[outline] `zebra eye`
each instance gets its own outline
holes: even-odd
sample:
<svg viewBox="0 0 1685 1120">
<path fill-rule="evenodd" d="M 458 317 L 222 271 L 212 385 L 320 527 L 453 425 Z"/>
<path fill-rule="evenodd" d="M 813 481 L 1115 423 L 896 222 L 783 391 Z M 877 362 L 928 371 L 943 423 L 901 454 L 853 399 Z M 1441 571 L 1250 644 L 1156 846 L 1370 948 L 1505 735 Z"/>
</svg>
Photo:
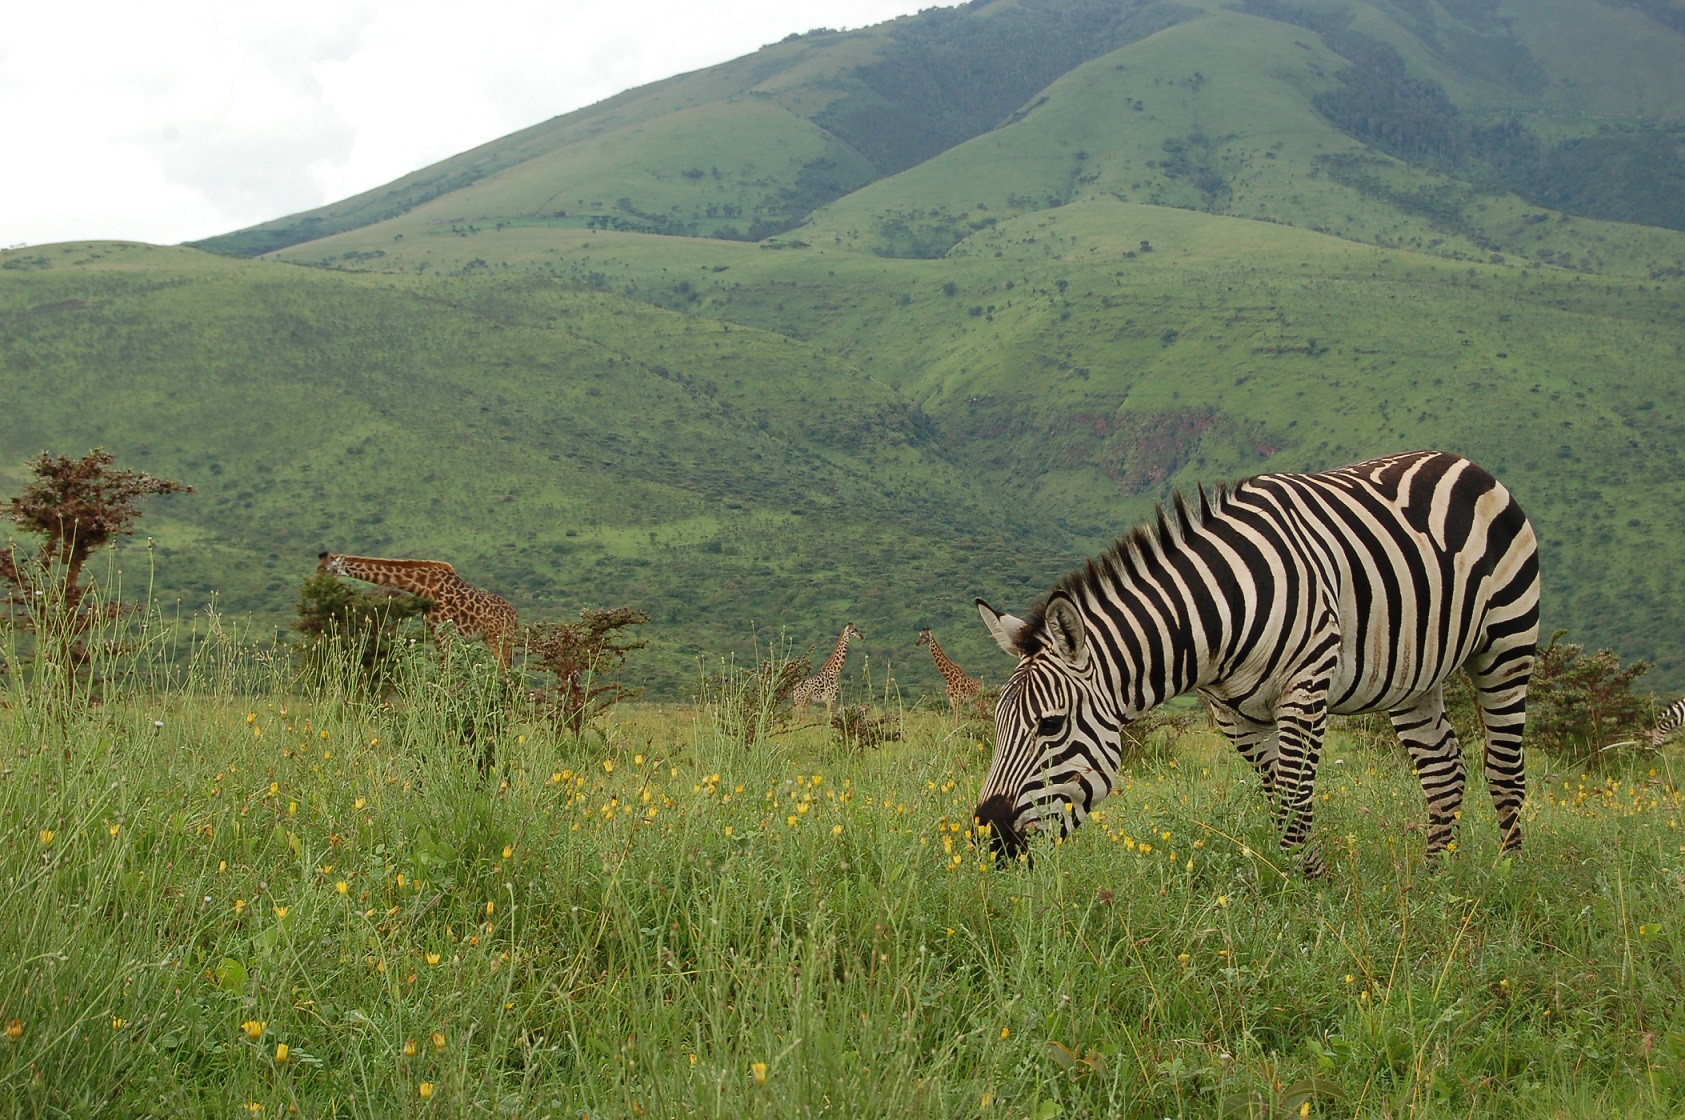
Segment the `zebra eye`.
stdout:
<svg viewBox="0 0 1685 1120">
<path fill-rule="evenodd" d="M 1065 725 L 1066 717 L 1063 713 L 1045 715 L 1040 718 L 1037 724 L 1037 734 L 1044 737 L 1050 737 L 1058 735 Z"/>
</svg>

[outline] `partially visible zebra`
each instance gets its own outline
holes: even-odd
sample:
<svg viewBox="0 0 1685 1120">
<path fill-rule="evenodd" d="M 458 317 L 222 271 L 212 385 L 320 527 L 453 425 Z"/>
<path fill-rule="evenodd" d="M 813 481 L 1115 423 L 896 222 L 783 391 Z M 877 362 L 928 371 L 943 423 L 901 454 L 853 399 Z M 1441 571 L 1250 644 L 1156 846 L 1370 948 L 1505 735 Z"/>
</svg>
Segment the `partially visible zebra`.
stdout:
<svg viewBox="0 0 1685 1120">
<path fill-rule="evenodd" d="M 996 750 L 975 811 L 998 855 L 1016 856 L 1032 830 L 1067 834 L 1110 792 L 1121 764 L 1121 729 L 1170 696 L 1197 689 L 1272 798 L 1283 850 L 1302 851 L 1305 874 L 1319 876 L 1324 866 L 1309 838 L 1315 774 L 1328 715 L 1386 710 L 1412 760 L 1427 798 L 1429 856 L 1451 847 L 1466 787 L 1462 751 L 1444 711 L 1443 683 L 1459 666 L 1468 669 L 1485 729 L 1484 769 L 1505 849 L 1518 848 L 1525 787 L 1522 737 L 1537 637 L 1539 586 L 1536 539 L 1531 525 L 1508 491 L 1487 472 L 1455 454 L 1423 451 L 1376 459 L 1323 473 L 1261 475 L 1175 505 L 1055 585 L 1045 602 L 1021 620 L 976 601 L 983 621 L 1002 648 L 1021 658 L 996 707 Z"/>
<path fill-rule="evenodd" d="M 1680 699 L 1667 708 L 1659 718 L 1656 725 L 1649 733 L 1649 740 L 1653 747 L 1661 747 L 1668 738 L 1685 726 L 1685 699 Z"/>
</svg>

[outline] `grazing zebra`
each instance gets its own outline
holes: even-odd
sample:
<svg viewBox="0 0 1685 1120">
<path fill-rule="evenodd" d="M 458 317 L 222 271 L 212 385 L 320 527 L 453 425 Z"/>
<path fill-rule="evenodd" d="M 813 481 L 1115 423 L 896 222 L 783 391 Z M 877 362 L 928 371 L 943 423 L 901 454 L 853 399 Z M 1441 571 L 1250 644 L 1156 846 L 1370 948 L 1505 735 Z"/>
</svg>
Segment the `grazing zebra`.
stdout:
<svg viewBox="0 0 1685 1120">
<path fill-rule="evenodd" d="M 1198 496 L 1197 507 L 1184 498 L 1055 585 L 1045 602 L 1021 620 L 976 602 L 983 621 L 1002 648 L 1021 659 L 996 704 L 996 750 L 975 811 L 998 855 L 1016 856 L 1031 830 L 1067 834 L 1109 793 L 1120 767 L 1122 728 L 1170 696 L 1197 689 L 1272 798 L 1283 850 L 1303 853 L 1303 871 L 1315 878 L 1324 868 L 1309 835 L 1315 773 L 1328 715 L 1386 710 L 1419 775 L 1429 810 L 1429 856 L 1451 847 L 1466 783 L 1461 749 L 1444 711 L 1442 684 L 1459 666 L 1474 683 L 1485 731 L 1484 767 L 1505 850 L 1519 846 L 1526 691 L 1534 665 L 1539 597 L 1536 539 L 1528 520 L 1505 488 L 1483 469 L 1453 454 L 1425 451 L 1381 458 L 1323 473 L 1262 475 Z"/>
<path fill-rule="evenodd" d="M 1680 699 L 1667 708 L 1659 718 L 1656 725 L 1649 734 L 1650 743 L 1654 747 L 1661 747 L 1670 736 L 1678 732 L 1685 723 L 1685 699 Z"/>
</svg>

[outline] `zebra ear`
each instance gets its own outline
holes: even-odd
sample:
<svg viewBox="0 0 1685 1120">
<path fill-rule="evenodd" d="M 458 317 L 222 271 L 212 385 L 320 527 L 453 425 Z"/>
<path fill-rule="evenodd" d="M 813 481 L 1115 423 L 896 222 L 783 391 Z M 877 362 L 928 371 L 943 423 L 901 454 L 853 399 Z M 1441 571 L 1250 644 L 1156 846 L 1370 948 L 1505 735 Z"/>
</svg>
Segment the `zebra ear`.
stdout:
<svg viewBox="0 0 1685 1120">
<path fill-rule="evenodd" d="M 1071 666 L 1081 668 L 1087 661 L 1086 640 L 1081 617 L 1073 601 L 1060 595 L 1050 601 L 1045 612 L 1045 631 L 1055 652 Z"/>
<path fill-rule="evenodd" d="M 1023 655 L 1017 643 L 1024 625 L 1023 621 L 1017 617 L 996 611 L 980 598 L 976 598 L 975 603 L 982 621 L 990 634 L 1004 652 L 1017 656 Z"/>
</svg>

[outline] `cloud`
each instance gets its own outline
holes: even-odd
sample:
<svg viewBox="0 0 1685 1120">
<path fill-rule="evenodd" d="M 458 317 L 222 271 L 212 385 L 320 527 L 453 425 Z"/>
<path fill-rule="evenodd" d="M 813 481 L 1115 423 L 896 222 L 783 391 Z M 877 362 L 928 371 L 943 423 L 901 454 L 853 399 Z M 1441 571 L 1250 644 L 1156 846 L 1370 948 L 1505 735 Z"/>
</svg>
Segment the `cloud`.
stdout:
<svg viewBox="0 0 1685 1120">
<path fill-rule="evenodd" d="M 712 4 L 649 0 L 488 0 L 472 4 L 434 0 L 293 0 L 283 5 L 172 0 L 140 5 L 96 1 L 90 5 L 30 4 L 9 12 L 0 44 L 0 148 L 9 170 L 0 180 L 0 245 L 108 237 L 171 243 L 203 237 L 304 210 L 368 190 L 443 158 L 644 83 L 741 56 L 790 33 L 820 26 L 862 26 L 918 9 L 910 0 L 717 0 Z"/>
</svg>

